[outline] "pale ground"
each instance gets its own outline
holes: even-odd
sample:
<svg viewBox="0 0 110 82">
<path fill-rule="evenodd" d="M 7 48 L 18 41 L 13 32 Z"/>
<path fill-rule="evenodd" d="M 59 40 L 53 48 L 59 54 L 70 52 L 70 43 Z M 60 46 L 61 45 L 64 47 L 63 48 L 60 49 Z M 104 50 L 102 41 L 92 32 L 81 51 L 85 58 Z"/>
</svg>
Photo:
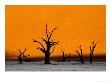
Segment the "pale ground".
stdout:
<svg viewBox="0 0 110 82">
<path fill-rule="evenodd" d="M 89 64 L 89 62 L 87 62 L 84 64 L 80 64 L 80 62 L 74 62 L 76 61 L 68 62 L 50 62 L 53 63 L 48 65 L 46 64 L 42 63 L 44 62 L 23 62 L 23 64 L 18 64 L 17 62 L 13 62 L 7 61 L 5 63 L 5 70 L 8 71 L 106 71 L 106 63 L 104 62 L 94 62 L 93 64 Z"/>
</svg>

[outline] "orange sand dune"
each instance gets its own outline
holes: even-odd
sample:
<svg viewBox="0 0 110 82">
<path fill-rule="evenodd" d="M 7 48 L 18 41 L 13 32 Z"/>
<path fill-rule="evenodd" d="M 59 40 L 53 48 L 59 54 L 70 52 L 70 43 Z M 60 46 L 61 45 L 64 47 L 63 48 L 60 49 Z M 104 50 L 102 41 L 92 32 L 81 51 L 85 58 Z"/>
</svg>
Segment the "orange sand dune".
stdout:
<svg viewBox="0 0 110 82">
<path fill-rule="evenodd" d="M 57 56 L 57 54 L 61 54 L 63 49 L 66 52 L 64 53 L 68 53 L 77 54 L 74 52 L 77 48 L 78 50 L 79 45 L 82 45 L 83 53 L 89 53 L 89 48 L 90 44 L 94 41 L 99 41 L 99 43 L 98 43 L 94 53 L 99 54 L 105 54 L 106 52 L 106 7 L 105 5 L 83 6 L 77 5 L 79 6 L 71 6 L 73 5 L 67 6 L 50 6 L 41 6 L 43 5 L 35 6 L 18 6 L 12 5 L 14 6 L 8 5 L 6 5 L 6 29 L 6 50 L 7 52 L 12 54 L 15 56 L 19 54 L 18 49 L 22 50 L 22 51 L 26 48 L 27 48 L 26 55 L 29 54 L 33 57 L 38 56 L 44 56 L 43 53 L 38 50 L 35 48 L 40 46 L 36 43 L 33 43 L 33 39 L 41 40 L 38 37 L 40 36 L 45 37 L 45 26 L 47 23 L 49 30 L 50 30 L 54 28 L 54 27 L 58 27 L 57 28 L 54 33 L 52 38 L 56 41 L 60 41 L 55 50 L 53 54 L 50 55 L 53 56 Z"/>
</svg>

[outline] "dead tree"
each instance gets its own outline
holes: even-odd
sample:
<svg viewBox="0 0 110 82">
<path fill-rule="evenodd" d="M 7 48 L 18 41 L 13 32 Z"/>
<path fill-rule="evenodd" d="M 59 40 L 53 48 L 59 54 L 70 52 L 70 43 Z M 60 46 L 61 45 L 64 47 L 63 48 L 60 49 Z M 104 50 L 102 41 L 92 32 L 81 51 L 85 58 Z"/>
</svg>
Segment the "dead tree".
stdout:
<svg viewBox="0 0 110 82">
<path fill-rule="evenodd" d="M 29 57 L 30 55 L 25 56 L 24 54 L 23 57 L 24 61 L 29 62 L 31 62 L 31 59 Z"/>
<path fill-rule="evenodd" d="M 71 57 L 70 52 L 68 56 L 67 57 L 67 53 L 66 55 L 65 53 L 62 49 L 62 62 L 66 62 L 68 57 L 68 59 Z M 70 61 L 69 59 L 68 61 Z"/>
<path fill-rule="evenodd" d="M 66 60 L 64 51 L 62 51 L 63 55 L 62 56 L 62 62 L 65 62 Z"/>
<path fill-rule="evenodd" d="M 46 24 L 46 38 L 44 38 L 40 37 L 40 40 L 41 38 L 44 43 L 45 41 L 45 46 L 40 42 L 37 40 L 33 39 L 33 42 L 36 42 L 42 46 L 40 47 L 38 47 L 36 48 L 45 54 L 45 63 L 43 64 L 50 64 L 50 54 L 52 54 L 54 52 L 55 46 L 56 45 L 60 42 L 58 41 L 53 41 L 52 38 L 53 32 L 57 29 L 55 28 L 50 32 L 48 31 L 47 26 Z M 52 48 L 53 46 L 53 50 L 51 50 Z"/>
<path fill-rule="evenodd" d="M 83 57 L 81 45 L 80 45 L 79 49 L 80 47 L 80 53 L 77 49 L 75 52 L 77 52 L 79 56 L 81 63 L 82 65 L 84 62 L 84 58 Z"/>
<path fill-rule="evenodd" d="M 98 42 L 95 43 L 94 40 L 92 44 L 90 47 L 90 64 L 92 64 L 93 57 L 94 51 L 95 48 Z"/>
<path fill-rule="evenodd" d="M 26 51 L 26 47 L 25 49 L 22 53 L 20 49 L 19 52 L 20 53 L 18 57 L 18 60 L 19 64 L 22 64 L 23 60 L 24 56 L 25 58 L 24 54 Z"/>
</svg>

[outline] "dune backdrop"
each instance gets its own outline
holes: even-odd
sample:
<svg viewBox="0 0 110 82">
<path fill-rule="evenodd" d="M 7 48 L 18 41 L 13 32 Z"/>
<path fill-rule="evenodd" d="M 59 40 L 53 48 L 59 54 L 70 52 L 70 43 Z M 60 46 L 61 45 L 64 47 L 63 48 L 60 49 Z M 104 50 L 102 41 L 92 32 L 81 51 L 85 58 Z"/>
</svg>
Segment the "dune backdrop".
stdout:
<svg viewBox="0 0 110 82">
<path fill-rule="evenodd" d="M 78 47 L 82 44 L 83 54 L 89 55 L 90 46 L 93 41 L 94 41 L 98 42 L 97 46 L 95 49 L 94 53 L 100 55 L 104 55 L 105 57 L 106 51 L 106 6 L 104 5 L 85 5 L 87 6 L 81 5 L 55 5 L 24 5 L 6 5 L 5 8 L 5 37 L 6 35 L 5 42 L 6 58 L 16 58 L 17 54 L 18 56 L 19 54 L 18 48 L 19 49 L 22 51 L 24 51 L 25 47 L 27 49 L 25 53 L 25 55 L 29 55 L 32 57 L 42 57 L 44 56 L 42 52 L 36 49 L 36 48 L 40 46 L 36 43 L 33 43 L 33 39 L 36 39 L 40 41 L 39 36 L 44 37 L 45 37 L 45 27 L 47 23 L 48 27 L 49 31 L 50 31 L 55 27 L 57 27 L 53 34 L 52 39 L 56 41 L 59 41 L 59 45 L 56 45 L 56 47 L 54 53 L 50 55 L 53 56 L 57 56 L 62 55 L 62 50 L 66 51 L 64 52 L 66 53 L 70 53 L 74 55 L 78 54 L 74 51 L 79 49 Z"/>
</svg>

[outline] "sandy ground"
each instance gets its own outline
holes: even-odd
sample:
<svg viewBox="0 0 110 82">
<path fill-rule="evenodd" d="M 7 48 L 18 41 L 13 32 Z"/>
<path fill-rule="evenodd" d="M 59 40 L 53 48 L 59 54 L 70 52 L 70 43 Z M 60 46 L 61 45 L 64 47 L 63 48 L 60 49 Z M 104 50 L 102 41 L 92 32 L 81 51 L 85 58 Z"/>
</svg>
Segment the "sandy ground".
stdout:
<svg viewBox="0 0 110 82">
<path fill-rule="evenodd" d="M 5 63 L 5 71 L 106 71 L 106 63 L 104 62 L 94 62 L 93 64 L 89 64 L 89 62 L 87 62 L 84 64 L 80 64 L 80 62 L 73 62 L 75 61 L 69 62 L 51 62 L 53 63 L 48 65 L 46 64 L 42 63 L 44 62 L 23 62 L 23 64 L 18 64 L 17 62 L 13 62 L 7 61 Z"/>
</svg>

